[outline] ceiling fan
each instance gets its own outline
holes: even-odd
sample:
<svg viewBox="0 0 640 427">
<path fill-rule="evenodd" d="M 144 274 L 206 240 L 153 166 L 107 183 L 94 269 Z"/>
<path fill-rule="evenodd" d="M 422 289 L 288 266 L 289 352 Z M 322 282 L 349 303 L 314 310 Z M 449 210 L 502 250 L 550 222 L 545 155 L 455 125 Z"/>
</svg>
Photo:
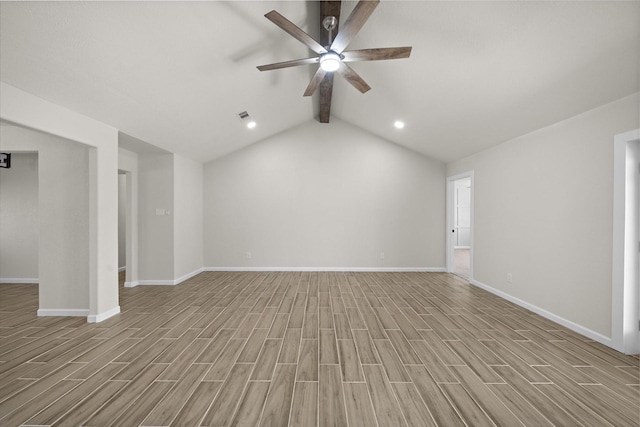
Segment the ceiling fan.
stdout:
<svg viewBox="0 0 640 427">
<path fill-rule="evenodd" d="M 304 93 L 304 96 L 311 96 L 319 87 L 320 95 L 320 122 L 325 123 L 329 122 L 334 71 L 338 73 L 363 94 L 372 88 L 346 63 L 351 62 L 408 58 L 411 52 L 411 47 L 378 48 L 347 51 L 345 49 L 369 18 L 379 3 L 379 0 L 360 0 L 339 30 L 338 30 L 341 5 L 341 1 L 322 1 L 320 6 L 321 10 L 320 16 L 321 24 L 326 31 L 321 32 L 320 40 L 317 41 L 293 23 L 274 10 L 266 14 L 265 17 L 319 55 L 318 56 L 264 65 L 256 67 L 261 71 L 272 70 L 308 64 L 320 64 Z"/>
</svg>

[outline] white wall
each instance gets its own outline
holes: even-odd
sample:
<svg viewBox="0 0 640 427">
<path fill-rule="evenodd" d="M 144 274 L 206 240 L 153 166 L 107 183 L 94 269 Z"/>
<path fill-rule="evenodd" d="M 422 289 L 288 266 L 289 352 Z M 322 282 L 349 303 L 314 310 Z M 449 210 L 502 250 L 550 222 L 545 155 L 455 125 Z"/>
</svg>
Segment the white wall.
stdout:
<svg viewBox="0 0 640 427">
<path fill-rule="evenodd" d="M 61 138 L 17 126 L 0 126 L 0 149 L 7 151 L 17 150 L 38 152 L 38 176 L 39 258 L 39 304 L 40 310 L 49 312 L 64 311 L 71 313 L 76 310 L 85 315 L 89 314 L 89 246 L 89 148 L 81 144 Z"/>
<path fill-rule="evenodd" d="M 38 156 L 36 152 L 26 153 L 13 152 L 10 169 L 0 169 L 0 282 L 23 282 L 38 283 Z"/>
<path fill-rule="evenodd" d="M 444 238 L 445 216 L 445 169 L 443 164 L 388 142 L 334 118 L 330 126 L 312 121 L 205 165 L 204 180 L 204 266 L 209 267 L 372 268 L 444 268 L 445 261 Z M 380 259 L 380 252 L 385 252 L 385 259 Z M 251 259 L 246 258 L 246 252 L 251 252 Z"/>
<path fill-rule="evenodd" d="M 191 275 L 200 272 L 202 268 L 202 243 L 203 239 L 202 226 L 202 196 L 203 176 L 201 163 L 172 154 L 141 153 L 137 154 L 120 148 L 120 167 L 130 172 L 126 177 L 133 182 L 127 184 L 132 192 L 132 209 L 137 211 L 137 222 L 130 224 L 133 241 L 138 232 L 137 247 L 133 243 L 131 249 L 137 257 L 138 271 L 130 273 L 127 265 L 127 286 L 162 284 L 177 284 Z"/>
<path fill-rule="evenodd" d="M 174 213 L 173 217 L 174 223 L 174 279 L 178 279 L 198 271 L 203 267 L 203 164 L 175 154 L 174 159 Z"/>
<path fill-rule="evenodd" d="M 139 272 L 140 282 L 149 281 L 165 281 L 174 279 L 174 234 L 173 217 L 174 213 L 173 182 L 173 154 L 142 154 L 138 156 L 139 202 L 138 208 L 139 256 Z M 168 215 L 156 215 L 156 209 L 168 210 Z"/>
<path fill-rule="evenodd" d="M 518 138 L 473 156 L 446 165 L 448 177 L 468 170 L 474 170 L 474 275 L 477 282 L 543 310 L 578 327 L 582 332 L 606 342 L 611 335 L 613 141 L 615 134 L 638 128 L 638 95 L 633 95 Z M 513 273 L 513 285 L 506 282 L 506 273 Z"/>
</svg>

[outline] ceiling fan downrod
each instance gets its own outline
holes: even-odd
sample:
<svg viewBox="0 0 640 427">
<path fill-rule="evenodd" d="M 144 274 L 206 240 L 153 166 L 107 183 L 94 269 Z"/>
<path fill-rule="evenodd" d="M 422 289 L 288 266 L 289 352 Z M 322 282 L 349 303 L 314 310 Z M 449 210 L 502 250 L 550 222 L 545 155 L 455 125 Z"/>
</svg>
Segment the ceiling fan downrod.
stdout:
<svg viewBox="0 0 640 427">
<path fill-rule="evenodd" d="M 333 40 L 333 31 L 336 27 L 338 22 L 336 17 L 334 16 L 327 16 L 323 19 L 322 24 L 325 30 L 328 31 L 328 46 L 325 47 L 328 51 Z"/>
</svg>

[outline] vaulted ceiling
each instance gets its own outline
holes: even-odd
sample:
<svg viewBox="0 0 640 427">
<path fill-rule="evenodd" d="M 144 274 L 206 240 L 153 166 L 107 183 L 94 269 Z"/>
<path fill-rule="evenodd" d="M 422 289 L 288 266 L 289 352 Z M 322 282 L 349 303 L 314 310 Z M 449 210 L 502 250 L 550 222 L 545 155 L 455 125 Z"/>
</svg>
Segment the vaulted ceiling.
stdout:
<svg viewBox="0 0 640 427">
<path fill-rule="evenodd" d="M 134 138 L 200 161 L 208 161 L 313 119 L 318 115 L 317 99 L 302 96 L 317 64 L 260 73 L 255 66 L 311 56 L 312 52 L 262 16 L 274 9 L 319 40 L 319 3 L 291 1 L 201 2 L 0 2 L 0 79 L 4 82 L 112 126 Z M 376 47 L 414 46 L 409 59 L 355 63 L 351 65 L 373 89 L 363 95 L 339 77 L 335 79 L 331 115 L 390 141 L 445 162 L 449 162 L 639 91 L 640 67 L 640 2 L 561 1 L 529 2 L 383 1 L 349 46 L 349 50 Z M 259 126 L 248 130 L 236 113 L 247 110 Z M 345 19 L 357 3 L 343 1 L 341 18 Z M 401 131 L 392 126 L 396 119 L 407 123 Z"/>
</svg>

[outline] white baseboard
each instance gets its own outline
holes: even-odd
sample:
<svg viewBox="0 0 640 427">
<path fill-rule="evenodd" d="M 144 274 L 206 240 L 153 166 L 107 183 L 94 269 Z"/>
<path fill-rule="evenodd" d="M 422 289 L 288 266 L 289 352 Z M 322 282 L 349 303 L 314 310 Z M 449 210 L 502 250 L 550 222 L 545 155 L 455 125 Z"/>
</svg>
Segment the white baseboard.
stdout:
<svg viewBox="0 0 640 427">
<path fill-rule="evenodd" d="M 175 280 L 174 279 L 174 284 L 178 284 L 188 279 L 197 275 L 204 271 L 204 270 L 203 266 L 191 272 L 186 274 L 179 278 Z"/>
<path fill-rule="evenodd" d="M 103 321 L 120 313 L 120 306 L 116 306 L 111 309 L 106 311 L 107 312 L 100 313 L 96 315 L 87 315 L 87 322 L 90 323 L 98 323 Z"/>
<path fill-rule="evenodd" d="M 175 285 L 175 282 L 172 280 L 138 280 L 136 285 L 148 285 L 152 286 L 165 285 Z"/>
<path fill-rule="evenodd" d="M 184 275 L 177 279 L 173 280 L 140 280 L 132 282 L 126 282 L 124 287 L 134 287 L 140 285 L 177 285 L 190 278 L 206 270 L 204 268 L 200 268 Z"/>
<path fill-rule="evenodd" d="M 89 309 L 38 309 L 37 316 L 41 317 L 50 316 L 65 316 L 84 317 L 89 314 Z"/>
<path fill-rule="evenodd" d="M 204 267 L 202 271 L 237 272 L 276 272 L 280 271 L 293 272 L 444 272 L 447 270 L 443 267 L 392 267 L 384 268 L 362 267 Z"/>
<path fill-rule="evenodd" d="M 123 266 L 118 268 L 118 272 L 121 272 L 126 270 L 126 266 Z"/>
<path fill-rule="evenodd" d="M 586 337 L 612 348 L 613 348 L 613 344 L 612 339 L 582 326 L 541 308 L 506 293 L 502 291 L 498 290 L 476 280 L 470 280 L 471 284 L 487 291 L 502 298 L 531 311 L 539 315 L 563 326 Z"/>
<path fill-rule="evenodd" d="M 0 278 L 0 284 L 38 284 L 40 279 L 36 278 Z"/>
</svg>

